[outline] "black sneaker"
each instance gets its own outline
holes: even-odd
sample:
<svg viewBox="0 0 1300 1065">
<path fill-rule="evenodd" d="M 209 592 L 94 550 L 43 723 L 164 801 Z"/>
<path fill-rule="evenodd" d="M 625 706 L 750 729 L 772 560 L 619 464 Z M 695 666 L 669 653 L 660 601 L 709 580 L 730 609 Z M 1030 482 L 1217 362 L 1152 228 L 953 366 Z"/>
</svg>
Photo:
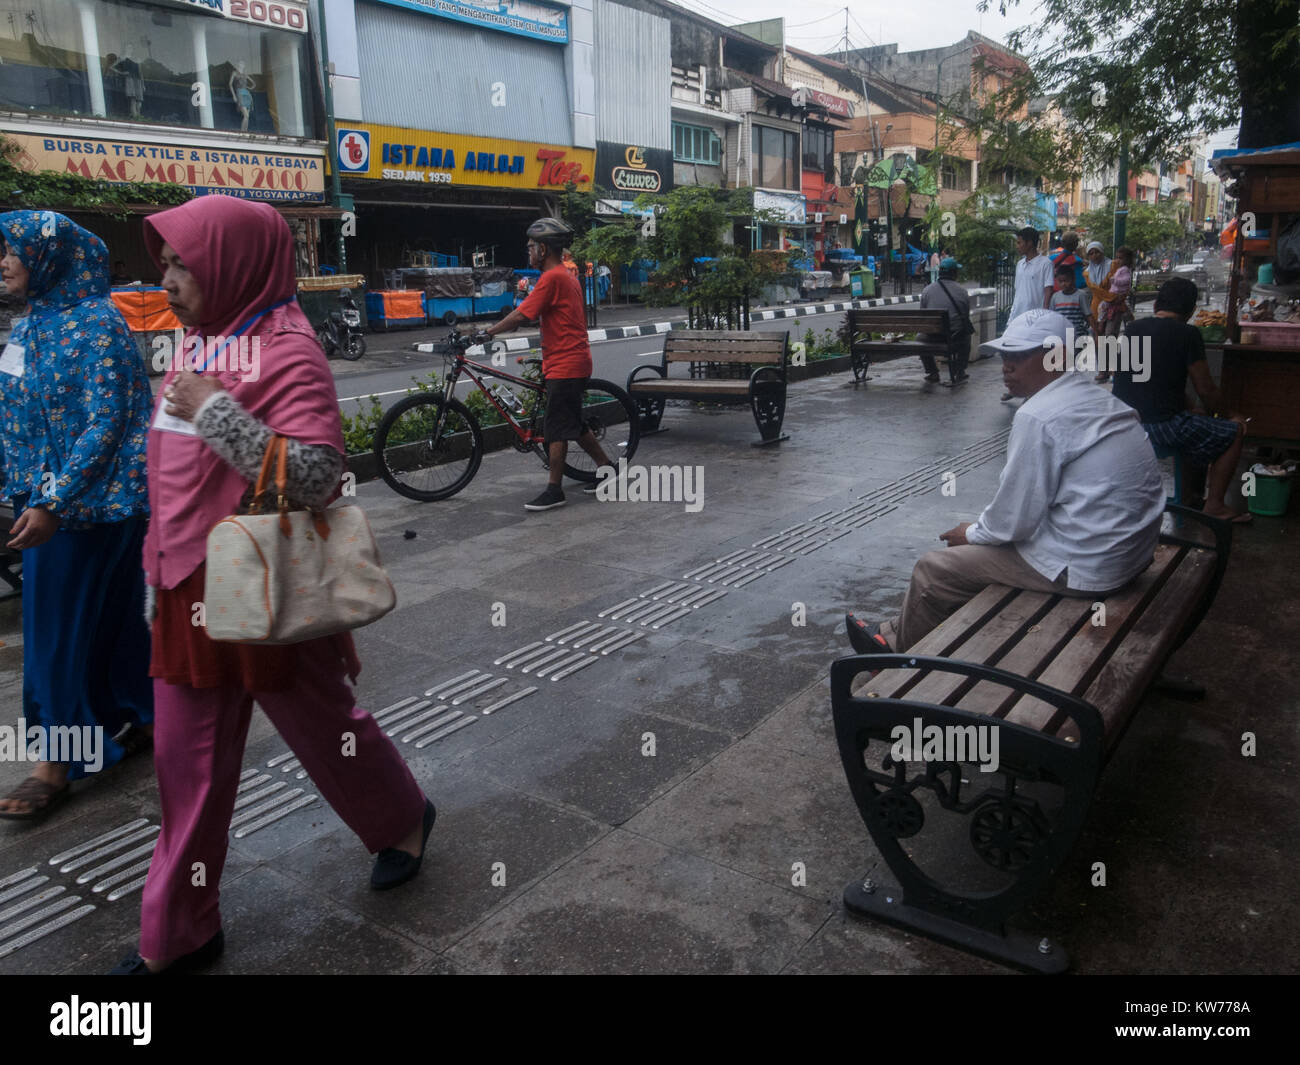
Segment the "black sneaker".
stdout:
<svg viewBox="0 0 1300 1065">
<path fill-rule="evenodd" d="M 940 380 L 940 375 L 937 371 L 933 373 L 926 374 L 924 378 L 925 381 L 931 383 L 938 383 Z"/>
<path fill-rule="evenodd" d="M 584 484 L 582 490 L 584 494 L 593 495 L 597 492 L 599 485 L 606 479 L 612 479 L 616 476 L 616 472 L 613 467 L 607 466 L 603 466 L 597 468 L 596 475 L 596 480 L 588 484 Z M 611 471 L 609 474 L 602 474 L 607 469 Z"/>
<path fill-rule="evenodd" d="M 565 505 L 565 496 L 562 488 L 557 485 L 548 485 L 547 489 L 532 501 L 525 504 L 525 509 L 531 511 L 544 511 Z"/>
</svg>

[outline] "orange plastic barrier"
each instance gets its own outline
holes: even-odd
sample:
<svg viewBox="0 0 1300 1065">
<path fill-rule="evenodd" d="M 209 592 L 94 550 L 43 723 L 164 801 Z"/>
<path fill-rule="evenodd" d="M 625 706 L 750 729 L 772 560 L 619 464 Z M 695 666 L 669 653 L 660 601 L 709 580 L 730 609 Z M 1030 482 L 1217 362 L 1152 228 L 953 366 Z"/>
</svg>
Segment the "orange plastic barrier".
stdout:
<svg viewBox="0 0 1300 1065">
<path fill-rule="evenodd" d="M 168 306 L 166 291 L 160 288 L 130 288 L 111 291 L 111 297 L 131 329 L 136 332 L 181 329 L 180 323 Z"/>
</svg>

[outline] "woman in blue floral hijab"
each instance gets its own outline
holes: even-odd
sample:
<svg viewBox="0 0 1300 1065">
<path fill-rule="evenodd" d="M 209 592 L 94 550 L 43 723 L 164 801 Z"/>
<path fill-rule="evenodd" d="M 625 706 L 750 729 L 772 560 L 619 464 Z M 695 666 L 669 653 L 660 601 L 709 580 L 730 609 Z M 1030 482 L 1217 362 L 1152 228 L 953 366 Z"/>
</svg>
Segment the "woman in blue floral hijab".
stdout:
<svg viewBox="0 0 1300 1065">
<path fill-rule="evenodd" d="M 144 454 L 152 401 L 143 362 L 128 327 L 110 299 L 107 249 L 99 238 L 52 210 L 0 214 L 0 233 L 6 248 L 0 271 L 9 294 L 29 300 L 0 357 L 0 441 L 4 458 L 4 494 L 13 504 L 16 518 L 8 545 L 23 552 L 24 713 L 35 772 L 0 803 L 0 818 L 39 821 L 68 796 L 70 781 L 102 769 L 147 744 L 153 718 L 141 552 L 148 512 Z"/>
</svg>

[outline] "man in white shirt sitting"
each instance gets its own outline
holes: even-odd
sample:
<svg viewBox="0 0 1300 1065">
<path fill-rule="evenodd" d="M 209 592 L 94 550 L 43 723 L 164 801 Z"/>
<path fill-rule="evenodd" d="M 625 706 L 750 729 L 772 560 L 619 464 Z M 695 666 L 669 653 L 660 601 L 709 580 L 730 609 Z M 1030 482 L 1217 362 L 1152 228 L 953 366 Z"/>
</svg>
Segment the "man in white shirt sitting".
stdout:
<svg viewBox="0 0 1300 1065">
<path fill-rule="evenodd" d="M 1165 495 L 1158 464 L 1136 412 L 1094 383 L 1091 373 L 1054 368 L 1072 364 L 1073 351 L 1060 358 L 1069 326 L 1062 314 L 1035 309 L 1011 321 L 1002 337 L 988 344 L 1002 356 L 1004 381 L 1011 394 L 1027 399 L 1013 417 L 1006 462 L 994 497 L 974 522 L 964 522 L 939 536 L 949 546 L 927 553 L 915 565 L 900 617 L 877 626 L 847 615 L 849 640 L 858 652 L 906 651 L 985 587 L 996 584 L 1058 594 L 1099 598 L 1122 587 L 1149 566 L 1157 546 Z"/>
</svg>

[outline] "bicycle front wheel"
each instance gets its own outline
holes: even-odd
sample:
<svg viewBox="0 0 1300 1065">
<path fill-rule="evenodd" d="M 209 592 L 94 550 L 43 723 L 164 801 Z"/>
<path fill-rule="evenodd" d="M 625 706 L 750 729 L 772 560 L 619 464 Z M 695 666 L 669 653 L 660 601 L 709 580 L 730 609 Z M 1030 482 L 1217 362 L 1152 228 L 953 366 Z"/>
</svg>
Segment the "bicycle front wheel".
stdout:
<svg viewBox="0 0 1300 1065">
<path fill-rule="evenodd" d="M 376 431 L 374 446 L 381 475 L 393 490 L 408 498 L 420 501 L 435 501 L 447 498 L 463 489 L 475 475 L 482 460 L 483 444 L 479 425 L 469 410 L 457 400 L 448 401 L 439 395 L 424 393 L 405 397 L 388 410 Z"/>
<path fill-rule="evenodd" d="M 639 419 L 635 405 L 625 390 L 609 381 L 594 378 L 589 381 L 583 396 L 582 423 L 588 429 L 614 464 L 621 458 L 631 461 L 639 442 Z M 585 483 L 595 483 L 598 463 L 575 442 L 571 442 L 566 457 L 565 474 L 572 479 Z"/>
</svg>

